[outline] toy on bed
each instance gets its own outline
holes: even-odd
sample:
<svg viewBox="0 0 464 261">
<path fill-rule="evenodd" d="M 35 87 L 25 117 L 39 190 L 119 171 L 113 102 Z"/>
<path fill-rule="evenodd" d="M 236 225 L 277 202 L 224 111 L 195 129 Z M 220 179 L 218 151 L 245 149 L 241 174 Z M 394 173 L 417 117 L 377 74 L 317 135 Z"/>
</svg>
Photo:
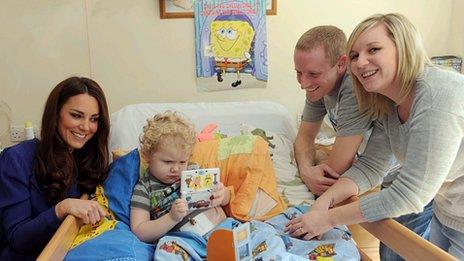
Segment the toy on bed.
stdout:
<svg viewBox="0 0 464 261">
<path fill-rule="evenodd" d="M 232 102 L 228 103 L 197 103 L 143 104 L 129 105 L 111 115 L 111 127 L 110 150 L 123 149 L 131 152 L 123 156 L 113 163 L 110 168 L 110 175 L 103 185 L 101 191 L 108 201 L 110 211 L 114 215 L 116 224 L 92 239 L 84 242 L 69 250 L 80 228 L 80 222 L 72 216 L 68 216 L 39 258 L 40 260 L 61 259 L 66 255 L 67 260 L 82 260 L 119 258 L 136 259 L 152 259 L 154 247 L 139 241 L 129 230 L 129 208 L 132 189 L 140 174 L 140 158 L 137 149 L 140 135 L 147 118 L 166 110 L 181 111 L 194 122 L 198 129 L 212 122 L 216 123 L 219 130 L 231 138 L 207 140 L 194 147 L 197 152 L 192 158 L 200 162 L 202 167 L 221 167 L 221 179 L 224 184 L 242 181 L 248 182 L 253 193 L 247 193 L 244 186 L 234 186 L 235 201 L 225 208 L 226 213 L 237 220 L 246 221 L 256 218 L 269 223 L 251 221 L 252 251 L 260 258 L 276 252 L 258 252 L 263 249 L 278 249 L 280 254 L 298 250 L 298 243 L 282 234 L 278 229 L 280 222 L 284 224 L 298 212 L 293 207 L 278 215 L 285 205 L 294 206 L 304 203 L 312 203 L 313 196 L 299 178 L 293 155 L 293 141 L 296 136 L 292 118 L 284 107 L 272 102 Z M 404 256 L 409 258 L 418 256 L 437 257 L 446 257 L 446 253 L 440 251 L 421 239 L 410 239 L 415 237 L 392 219 L 373 223 L 362 224 L 377 237 Z M 254 135 L 240 135 L 244 125 L 249 126 L 250 132 L 257 127 L 265 131 L 267 137 L 272 137 L 273 148 L 263 139 Z M 180 246 L 175 241 L 166 241 L 159 246 L 173 253 L 180 253 L 180 259 L 184 256 Z M 331 231 L 352 250 L 354 245 L 345 230 L 335 229 Z M 304 248 L 306 257 L 329 247 L 317 245 L 317 240 L 316 245 Z M 197 249 L 205 249 L 203 254 L 206 255 L 206 242 L 192 238 L 198 245 Z M 268 209 L 267 205 L 257 204 L 267 199 L 275 203 L 274 208 Z M 335 258 L 344 256 L 345 252 L 334 245 Z M 235 181 L 227 179 L 235 176 L 234 172 L 241 176 Z M 273 161 L 269 161 L 268 153 L 273 153 Z M 251 158 L 255 158 L 260 164 L 252 163 Z M 246 199 L 244 204 L 239 204 L 241 199 Z M 417 248 L 421 251 L 410 251 Z M 334 242 L 326 242 L 328 246 Z M 350 257 L 357 258 L 357 254 Z M 370 260 L 363 256 L 363 260 Z M 260 238 L 269 239 L 260 241 Z"/>
<path fill-rule="evenodd" d="M 204 141 L 216 139 L 219 139 L 227 137 L 226 135 L 216 130 L 218 126 L 214 123 L 209 123 L 198 133 L 197 138 L 199 142 Z"/>
<path fill-rule="evenodd" d="M 180 184 L 181 198 L 185 200 L 187 204 L 189 210 L 193 209 L 197 209 L 208 208 L 212 206 L 212 201 L 214 198 L 213 194 L 213 190 L 219 182 L 220 174 L 219 168 L 212 168 L 208 169 L 198 169 L 182 171 L 180 180 Z"/>
</svg>

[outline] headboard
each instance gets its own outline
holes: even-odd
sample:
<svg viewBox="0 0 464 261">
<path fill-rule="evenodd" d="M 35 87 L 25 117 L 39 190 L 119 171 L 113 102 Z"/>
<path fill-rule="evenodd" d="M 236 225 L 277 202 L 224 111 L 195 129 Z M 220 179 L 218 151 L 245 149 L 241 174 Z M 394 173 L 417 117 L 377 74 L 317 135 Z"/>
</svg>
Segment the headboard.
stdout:
<svg viewBox="0 0 464 261">
<path fill-rule="evenodd" d="M 296 135 L 294 124 L 287 109 L 282 105 L 274 102 L 266 101 L 251 101 L 247 102 L 232 102 L 210 103 L 149 103 L 129 105 L 111 114 L 111 128 L 110 143 L 109 147 L 110 151 L 121 148 L 129 150 L 138 147 L 140 135 L 147 119 L 152 117 L 156 114 L 168 110 L 180 111 L 190 119 L 195 125 L 198 132 L 207 124 L 213 122 L 218 125 L 218 130 L 228 135 L 235 135 L 240 134 L 240 123 L 246 123 L 262 129 L 270 130 L 276 133 L 286 135 L 290 140 L 294 140 Z"/>
</svg>

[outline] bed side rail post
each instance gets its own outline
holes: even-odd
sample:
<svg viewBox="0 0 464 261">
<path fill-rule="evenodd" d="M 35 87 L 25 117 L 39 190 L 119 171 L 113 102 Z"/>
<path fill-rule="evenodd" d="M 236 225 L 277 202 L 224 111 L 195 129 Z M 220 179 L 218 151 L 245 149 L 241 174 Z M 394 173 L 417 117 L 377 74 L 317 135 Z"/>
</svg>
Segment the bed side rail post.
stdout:
<svg viewBox="0 0 464 261">
<path fill-rule="evenodd" d="M 82 221 L 72 215 L 67 215 L 62 223 L 51 239 L 45 247 L 37 259 L 38 261 L 59 260 L 63 260 L 79 230 L 82 225 Z M 88 199 L 88 194 L 81 195 L 81 199 Z"/>
</svg>

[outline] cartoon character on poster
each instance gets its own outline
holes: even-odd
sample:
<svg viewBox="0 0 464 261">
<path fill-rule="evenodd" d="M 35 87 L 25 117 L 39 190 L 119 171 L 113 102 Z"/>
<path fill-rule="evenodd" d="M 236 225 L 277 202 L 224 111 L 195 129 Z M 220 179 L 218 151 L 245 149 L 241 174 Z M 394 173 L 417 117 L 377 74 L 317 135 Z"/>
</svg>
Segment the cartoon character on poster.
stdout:
<svg viewBox="0 0 464 261">
<path fill-rule="evenodd" d="M 241 83 L 240 74 L 251 61 L 251 56 L 250 52 L 252 47 L 252 43 L 255 33 L 254 29 L 251 24 L 247 21 L 246 16 L 227 16 L 225 17 L 218 17 L 215 21 L 211 23 L 211 47 L 215 62 L 215 67 L 217 79 L 218 82 L 223 82 L 223 74 L 231 72 L 237 74 L 237 80 L 230 85 L 233 87 L 238 87 Z M 240 20 L 229 20 L 231 19 L 242 19 Z"/>
<path fill-rule="evenodd" d="M 211 91 L 244 88 L 261 88 L 266 87 L 268 77 L 267 68 L 267 62 L 266 12 L 266 1 L 256 0 L 195 0 L 196 61 L 197 85 L 200 91 Z"/>
</svg>

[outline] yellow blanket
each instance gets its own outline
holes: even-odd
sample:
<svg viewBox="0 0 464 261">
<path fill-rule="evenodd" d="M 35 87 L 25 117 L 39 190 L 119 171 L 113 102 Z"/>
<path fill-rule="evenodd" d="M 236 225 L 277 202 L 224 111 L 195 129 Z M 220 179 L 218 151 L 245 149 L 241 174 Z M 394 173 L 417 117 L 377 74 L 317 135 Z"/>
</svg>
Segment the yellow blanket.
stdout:
<svg viewBox="0 0 464 261">
<path fill-rule="evenodd" d="M 70 248 L 71 249 L 84 242 L 95 237 L 108 230 L 112 230 L 116 225 L 117 221 L 115 219 L 114 215 L 108 207 L 108 200 L 104 194 L 104 190 L 102 185 L 97 186 L 95 194 L 93 199 L 100 203 L 100 204 L 107 213 L 107 216 L 95 224 L 94 225 L 90 224 L 86 224 L 82 225 L 79 231 Z"/>
</svg>

